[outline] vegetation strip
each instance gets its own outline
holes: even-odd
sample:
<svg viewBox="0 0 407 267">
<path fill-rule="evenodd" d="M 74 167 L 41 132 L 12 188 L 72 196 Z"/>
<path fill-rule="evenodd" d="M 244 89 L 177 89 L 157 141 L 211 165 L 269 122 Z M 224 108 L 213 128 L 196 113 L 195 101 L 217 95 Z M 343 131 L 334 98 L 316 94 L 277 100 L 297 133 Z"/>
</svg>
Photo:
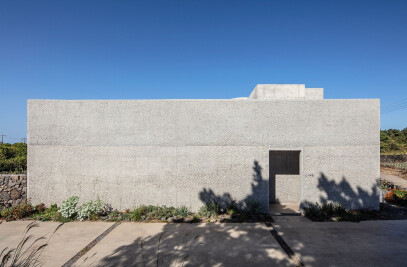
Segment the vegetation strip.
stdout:
<svg viewBox="0 0 407 267">
<path fill-rule="evenodd" d="M 288 245 L 285 241 L 278 233 L 270 222 L 265 222 L 266 226 L 269 228 L 271 228 L 270 231 L 271 234 L 275 239 L 287 255 L 294 264 L 297 267 L 303 267 L 305 266 L 303 262 L 301 260 L 293 251 Z"/>
<path fill-rule="evenodd" d="M 74 256 L 63 265 L 62 267 L 68 267 L 72 266 L 75 262 L 85 254 L 93 247 L 98 243 L 107 235 L 119 225 L 120 225 L 120 222 L 117 222 L 111 226 L 104 232 L 91 242 Z"/>
</svg>

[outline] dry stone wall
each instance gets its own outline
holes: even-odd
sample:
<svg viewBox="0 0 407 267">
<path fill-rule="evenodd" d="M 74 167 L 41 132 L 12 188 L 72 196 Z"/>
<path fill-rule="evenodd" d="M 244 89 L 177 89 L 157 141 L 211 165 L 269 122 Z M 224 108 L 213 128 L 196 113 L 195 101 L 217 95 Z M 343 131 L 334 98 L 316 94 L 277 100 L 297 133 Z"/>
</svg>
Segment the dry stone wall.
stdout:
<svg viewBox="0 0 407 267">
<path fill-rule="evenodd" d="M 27 174 L 0 174 L 0 205 L 8 207 L 18 205 L 22 201 L 27 199 Z"/>
</svg>

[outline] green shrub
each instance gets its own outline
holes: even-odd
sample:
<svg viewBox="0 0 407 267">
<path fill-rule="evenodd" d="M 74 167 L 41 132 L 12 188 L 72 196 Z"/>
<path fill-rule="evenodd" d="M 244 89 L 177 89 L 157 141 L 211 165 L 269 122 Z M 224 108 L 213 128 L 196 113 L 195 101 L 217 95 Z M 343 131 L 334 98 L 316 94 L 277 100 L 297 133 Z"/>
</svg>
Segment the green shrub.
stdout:
<svg viewBox="0 0 407 267">
<path fill-rule="evenodd" d="M 7 221 L 17 220 L 20 219 L 31 216 L 35 211 L 35 209 L 30 203 L 25 201 L 13 207 L 3 209 L 1 212 L 1 218 Z"/>
<path fill-rule="evenodd" d="M 407 205 L 407 190 L 401 189 L 391 189 L 391 190 L 387 192 L 385 196 L 385 200 L 391 202 L 401 205 Z"/>
<path fill-rule="evenodd" d="M 239 209 L 238 205 L 237 205 L 236 201 L 233 200 L 227 204 L 226 209 L 227 214 L 232 215 L 237 213 Z"/>
<path fill-rule="evenodd" d="M 62 215 L 58 212 L 58 208 L 56 204 L 52 204 L 49 208 L 45 208 L 45 205 L 44 206 L 45 209 L 43 211 L 39 211 L 43 209 L 37 208 L 37 209 L 39 213 L 33 215 L 33 218 L 37 220 L 44 221 L 56 220 Z"/>
<path fill-rule="evenodd" d="M 244 204 L 244 210 L 249 213 L 249 214 L 254 215 L 261 213 L 262 213 L 263 209 L 262 211 L 261 203 L 254 199 L 250 198 L 246 200 Z"/>
<path fill-rule="evenodd" d="M 189 212 L 189 211 L 188 207 L 184 206 L 182 206 L 180 207 L 175 209 L 175 214 L 176 216 L 180 216 L 184 218 L 188 216 Z"/>
<path fill-rule="evenodd" d="M 192 218 L 191 222 L 200 222 L 201 220 L 202 219 L 198 216 L 200 215 L 194 214 Z"/>
<path fill-rule="evenodd" d="M 142 210 L 143 212 L 142 208 L 138 207 L 140 208 L 137 208 L 130 212 L 130 217 L 132 221 L 141 221 L 142 215 Z"/>
<path fill-rule="evenodd" d="M 221 215 L 221 208 L 219 204 L 216 201 L 212 200 L 212 201 L 205 205 L 200 208 L 199 213 L 200 215 L 208 218 L 213 216 L 217 217 L 220 213 Z"/>
<path fill-rule="evenodd" d="M 27 167 L 27 145 L 23 143 L 19 143 L 11 144 L 5 143 L 7 144 L 0 144 L 0 173 L 22 173 L 26 172 Z"/>
<path fill-rule="evenodd" d="M 312 220 L 317 221 L 326 221 L 333 220 L 331 219 L 335 218 L 338 220 L 349 220 L 352 215 L 348 212 L 344 206 L 337 202 L 330 202 L 324 203 L 321 205 L 318 203 L 313 203 L 307 202 L 305 207 L 304 208 L 304 215 Z"/>
<path fill-rule="evenodd" d="M 77 205 L 79 200 L 79 197 L 75 196 L 73 196 L 67 199 L 68 200 L 63 201 L 59 211 L 63 217 L 70 219 L 75 219 L 78 213 L 78 209 Z"/>
<path fill-rule="evenodd" d="M 97 219 L 100 214 L 101 214 L 103 210 L 104 204 L 101 200 L 98 200 L 94 201 L 90 201 L 80 206 L 77 210 L 77 218 L 81 221 L 85 220 L 86 219 L 93 219 L 93 220 Z"/>
</svg>

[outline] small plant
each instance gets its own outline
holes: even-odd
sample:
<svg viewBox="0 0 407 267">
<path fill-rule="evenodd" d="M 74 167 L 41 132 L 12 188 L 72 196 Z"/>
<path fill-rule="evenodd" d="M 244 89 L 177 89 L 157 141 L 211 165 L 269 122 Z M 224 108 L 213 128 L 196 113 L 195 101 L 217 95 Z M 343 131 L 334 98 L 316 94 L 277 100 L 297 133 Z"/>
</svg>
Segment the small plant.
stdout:
<svg viewBox="0 0 407 267">
<path fill-rule="evenodd" d="M 385 200 L 391 202 L 402 205 L 407 205 L 407 190 L 399 189 L 393 189 L 389 191 L 388 191 L 385 196 Z"/>
<path fill-rule="evenodd" d="M 192 218 L 191 222 L 200 222 L 201 220 L 202 219 L 198 216 L 200 215 L 194 214 Z"/>
<path fill-rule="evenodd" d="M 344 206 L 337 202 L 328 202 L 321 205 L 318 203 L 313 203 L 307 202 L 304 208 L 304 215 L 312 220 L 317 221 L 329 221 L 334 219 L 337 220 L 353 220 L 354 214 L 346 210 Z"/>
<path fill-rule="evenodd" d="M 68 200 L 63 201 L 59 211 L 63 217 L 70 219 L 75 219 L 78 213 L 78 209 L 77 205 L 79 200 L 79 197 L 75 196 L 73 196 L 67 199 Z"/>
<path fill-rule="evenodd" d="M 35 211 L 35 209 L 30 203 L 25 201 L 13 207 L 3 209 L 1 212 L 1 219 L 3 219 L 7 221 L 10 221 L 24 218 L 25 217 L 31 216 Z"/>
<path fill-rule="evenodd" d="M 130 212 L 130 217 L 132 221 L 141 221 L 142 217 L 142 208 L 140 207 L 138 208 L 137 208 Z"/>
<path fill-rule="evenodd" d="M 46 207 L 44 203 L 43 203 L 36 205 L 36 210 L 40 213 L 44 212 L 46 209 Z"/>
<path fill-rule="evenodd" d="M 219 204 L 215 201 L 213 200 L 207 204 L 206 205 L 201 207 L 199 211 L 199 214 L 202 216 L 209 218 L 213 216 L 215 217 L 221 214 L 221 208 Z"/>
<path fill-rule="evenodd" d="M 262 211 L 261 203 L 254 199 L 250 198 L 245 201 L 244 206 L 245 211 L 252 215 L 255 215 L 261 213 Z"/>
<path fill-rule="evenodd" d="M 97 201 L 90 201 L 86 203 L 85 203 L 78 208 L 77 214 L 77 218 L 81 221 L 85 220 L 86 219 L 97 219 L 97 216 L 102 213 L 104 207 L 104 203 L 100 200 L 95 200 Z"/>
<path fill-rule="evenodd" d="M 236 201 L 232 200 L 231 202 L 227 204 L 226 209 L 227 214 L 232 215 L 236 214 L 237 213 L 239 209 L 237 204 Z"/>
<path fill-rule="evenodd" d="M 180 216 L 184 218 L 188 216 L 189 212 L 188 207 L 184 206 L 180 206 L 182 207 L 176 208 L 175 213 L 178 216 Z"/>
<path fill-rule="evenodd" d="M 53 204 L 48 208 L 45 208 L 45 205 L 44 206 L 45 210 L 44 210 L 40 212 L 40 209 L 38 209 L 39 213 L 32 216 L 33 218 L 41 221 L 46 221 L 55 220 L 58 218 L 58 214 L 60 216 L 62 215 L 58 212 L 58 208 L 56 204 Z"/>
</svg>

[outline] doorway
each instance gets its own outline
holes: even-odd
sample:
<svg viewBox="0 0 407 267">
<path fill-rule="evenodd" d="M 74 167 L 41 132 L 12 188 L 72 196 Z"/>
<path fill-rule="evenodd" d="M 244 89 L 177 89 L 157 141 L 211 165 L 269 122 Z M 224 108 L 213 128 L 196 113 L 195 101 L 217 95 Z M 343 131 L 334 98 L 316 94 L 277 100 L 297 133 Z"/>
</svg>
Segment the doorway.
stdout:
<svg viewBox="0 0 407 267">
<path fill-rule="evenodd" d="M 269 201 L 271 204 L 280 203 L 299 203 L 301 198 L 301 192 L 302 188 L 301 184 L 300 167 L 300 150 L 271 150 L 269 153 Z"/>
</svg>

